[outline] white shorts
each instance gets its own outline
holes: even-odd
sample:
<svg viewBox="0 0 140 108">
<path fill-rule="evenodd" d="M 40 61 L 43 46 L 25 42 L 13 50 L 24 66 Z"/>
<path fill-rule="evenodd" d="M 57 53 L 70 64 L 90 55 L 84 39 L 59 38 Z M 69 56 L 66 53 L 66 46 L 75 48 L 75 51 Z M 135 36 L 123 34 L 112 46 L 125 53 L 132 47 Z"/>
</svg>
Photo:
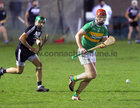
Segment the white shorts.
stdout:
<svg viewBox="0 0 140 108">
<path fill-rule="evenodd" d="M 84 65 L 90 63 L 96 63 L 96 50 L 93 52 L 88 52 L 85 54 L 83 54 L 79 56 L 78 57 L 81 64 L 82 65 Z M 78 54 L 80 52 L 78 49 Z"/>
<path fill-rule="evenodd" d="M 38 58 L 39 59 L 37 54 L 33 55 L 29 57 L 28 58 L 28 59 L 31 63 L 35 58 Z M 20 60 L 18 61 L 16 61 L 16 65 L 19 66 L 25 66 L 25 62 L 21 62 Z"/>
</svg>

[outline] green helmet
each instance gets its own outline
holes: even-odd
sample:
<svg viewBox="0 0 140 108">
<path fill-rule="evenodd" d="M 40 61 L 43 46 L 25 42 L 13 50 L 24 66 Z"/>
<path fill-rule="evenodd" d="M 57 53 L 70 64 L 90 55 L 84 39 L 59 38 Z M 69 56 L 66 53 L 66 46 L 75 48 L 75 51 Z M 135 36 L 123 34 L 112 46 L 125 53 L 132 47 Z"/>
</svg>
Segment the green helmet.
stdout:
<svg viewBox="0 0 140 108">
<path fill-rule="evenodd" d="M 46 18 L 45 18 L 41 16 L 37 16 L 35 20 L 36 21 L 46 23 Z"/>
</svg>

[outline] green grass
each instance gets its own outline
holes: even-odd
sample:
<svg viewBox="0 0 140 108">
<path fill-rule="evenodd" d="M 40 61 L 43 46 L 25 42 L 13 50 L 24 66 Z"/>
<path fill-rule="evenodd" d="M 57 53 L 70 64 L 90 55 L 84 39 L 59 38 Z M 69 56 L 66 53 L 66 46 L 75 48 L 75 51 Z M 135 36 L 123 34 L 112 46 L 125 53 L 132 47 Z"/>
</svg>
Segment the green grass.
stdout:
<svg viewBox="0 0 140 108">
<path fill-rule="evenodd" d="M 80 94 L 82 101 L 72 101 L 70 97 L 74 94 L 68 90 L 68 85 L 69 81 L 68 80 L 69 75 L 74 74 L 79 74 L 83 72 L 84 68 L 80 64 L 77 58 L 73 61 L 71 60 L 71 56 L 47 56 L 48 52 L 52 55 L 52 52 L 61 52 L 65 53 L 69 52 L 73 52 L 77 50 L 77 47 L 75 43 L 57 44 L 49 44 L 45 46 L 41 54 L 44 54 L 40 58 L 43 64 L 43 85 L 50 89 L 50 92 L 46 93 L 36 93 L 36 82 L 35 67 L 31 63 L 27 61 L 25 69 L 22 75 L 18 75 L 10 74 L 5 74 L 0 80 L 0 108 L 140 108 L 140 66 L 140 44 L 135 44 L 134 41 L 131 45 L 127 45 L 127 41 L 118 41 L 116 44 L 107 48 L 97 50 L 97 71 L 98 73 L 97 78 L 92 81 L 85 90 Z M 16 67 L 15 61 L 15 57 L 14 52 L 15 52 L 16 44 L 11 43 L 9 46 L 7 46 L 1 43 L 0 46 L 0 65 L 6 68 L 11 67 Z M 99 55 L 105 53 L 111 54 L 115 54 L 117 56 L 107 56 L 103 55 L 101 56 Z M 130 79 L 131 82 L 128 84 L 124 83 L 126 79 Z M 78 86 L 79 82 L 77 82 L 75 89 L 75 91 Z"/>
</svg>

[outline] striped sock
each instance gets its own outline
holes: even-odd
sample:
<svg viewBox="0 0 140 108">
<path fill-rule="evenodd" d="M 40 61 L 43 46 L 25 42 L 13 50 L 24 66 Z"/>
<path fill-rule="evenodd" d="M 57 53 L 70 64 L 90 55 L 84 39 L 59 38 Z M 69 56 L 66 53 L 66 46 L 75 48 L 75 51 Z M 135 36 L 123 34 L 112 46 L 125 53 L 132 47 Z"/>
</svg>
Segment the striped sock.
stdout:
<svg viewBox="0 0 140 108">
<path fill-rule="evenodd" d="M 77 90 L 76 91 L 73 96 L 78 97 L 80 95 L 81 91 Z"/>
<path fill-rule="evenodd" d="M 73 81 L 77 81 L 77 75 L 74 75 L 72 78 Z"/>
</svg>

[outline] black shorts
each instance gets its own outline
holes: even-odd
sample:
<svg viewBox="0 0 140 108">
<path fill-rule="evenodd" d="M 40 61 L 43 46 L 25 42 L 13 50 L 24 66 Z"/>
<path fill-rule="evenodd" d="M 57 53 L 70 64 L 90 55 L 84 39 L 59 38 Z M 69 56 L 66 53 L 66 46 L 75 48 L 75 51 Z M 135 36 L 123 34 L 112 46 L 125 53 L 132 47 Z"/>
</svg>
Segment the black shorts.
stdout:
<svg viewBox="0 0 140 108">
<path fill-rule="evenodd" d="M 16 60 L 16 64 L 19 66 L 24 66 L 25 65 L 25 61 L 28 60 L 32 62 L 35 58 L 38 58 L 38 56 L 34 53 L 25 49 L 23 49 L 17 48 L 15 52 Z"/>
<path fill-rule="evenodd" d="M 138 22 L 130 22 L 130 24 L 129 22 L 130 26 L 134 27 L 138 26 Z"/>
</svg>

